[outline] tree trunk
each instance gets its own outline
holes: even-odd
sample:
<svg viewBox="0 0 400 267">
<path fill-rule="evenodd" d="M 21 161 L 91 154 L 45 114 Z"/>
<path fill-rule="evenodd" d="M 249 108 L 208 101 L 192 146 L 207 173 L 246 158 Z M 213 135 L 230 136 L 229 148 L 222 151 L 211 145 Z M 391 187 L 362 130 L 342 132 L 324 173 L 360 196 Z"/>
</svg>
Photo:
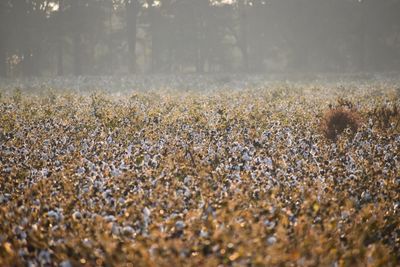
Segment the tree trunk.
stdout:
<svg viewBox="0 0 400 267">
<path fill-rule="evenodd" d="M 59 19 L 58 17 L 59 27 L 58 31 L 57 50 L 57 74 L 58 76 L 62 76 L 64 75 L 63 58 L 63 36 L 64 32 L 63 27 L 63 18 L 64 2 L 63 0 L 59 0 L 59 9 L 58 13 Z"/>
<path fill-rule="evenodd" d="M 23 54 L 23 59 L 21 63 L 22 65 L 22 75 L 25 77 L 29 77 L 33 75 L 33 54 L 31 49 L 27 48 L 26 48 L 24 53 Z M 29 41 L 28 43 L 30 43 Z"/>
<path fill-rule="evenodd" d="M 196 24 L 196 48 L 195 46 L 196 51 L 195 58 L 195 62 L 196 72 L 199 73 L 203 73 L 204 71 L 204 66 L 202 48 L 202 39 L 201 34 L 202 36 L 202 30 L 201 19 L 199 19 Z"/>
<path fill-rule="evenodd" d="M 114 55 L 113 36 L 113 3 L 114 2 L 110 1 L 108 23 L 108 27 L 109 27 L 107 44 L 108 48 L 108 67 L 105 69 L 107 73 L 113 75 L 114 73 Z"/>
<path fill-rule="evenodd" d="M 158 52 L 159 52 L 158 48 L 157 37 L 157 29 L 158 31 L 157 22 L 157 16 L 156 11 L 157 13 L 156 7 L 152 6 L 154 5 L 154 0 L 150 0 L 152 1 L 149 1 L 150 7 L 149 6 L 150 24 L 151 44 L 151 72 L 157 72 Z"/>
<path fill-rule="evenodd" d="M 74 66 L 74 75 L 78 76 L 82 75 L 82 69 L 81 54 L 82 56 L 81 49 L 81 37 L 79 33 L 75 33 L 73 38 L 73 42 Z"/>
<path fill-rule="evenodd" d="M 238 4 L 239 6 L 240 26 L 240 30 L 241 34 L 240 35 L 239 46 L 241 50 L 243 59 L 243 70 L 248 73 L 249 67 L 249 62 L 248 41 L 248 23 L 247 18 L 246 7 L 244 1 L 245 0 L 239 0 Z"/>
<path fill-rule="evenodd" d="M 368 23 L 368 12 L 367 14 L 369 2 L 365 0 L 361 2 L 360 10 L 361 14 L 360 24 L 360 28 L 358 36 L 358 42 L 357 47 L 358 53 L 356 53 L 358 57 L 357 62 L 358 60 L 358 72 L 366 72 L 368 68 L 368 31 L 369 25 L 367 25 Z"/>
<path fill-rule="evenodd" d="M 0 77 L 6 77 L 7 75 L 7 68 L 6 55 L 5 51 L 2 47 L 1 48 L 2 44 L 0 44 Z"/>
<path fill-rule="evenodd" d="M 58 76 L 62 76 L 64 75 L 63 58 L 63 46 L 60 40 L 59 41 L 57 49 L 57 74 Z"/>
<path fill-rule="evenodd" d="M 73 67 L 74 67 L 73 71 L 74 75 L 78 76 L 82 75 L 82 60 L 81 62 L 82 54 L 81 34 L 80 30 L 79 25 L 78 25 L 74 27 L 72 35 L 73 35 L 72 39 L 73 43 Z M 79 9 L 83 7 L 80 6 L 80 1 L 78 0 L 74 0 L 72 1 L 71 2 L 71 8 L 72 18 L 70 19 L 78 19 L 74 17 L 76 17 L 80 15 Z"/>
<path fill-rule="evenodd" d="M 126 28 L 128 48 L 128 56 L 129 60 L 128 65 L 129 73 L 133 74 L 134 73 L 136 72 L 136 48 L 137 22 L 137 18 L 139 11 L 140 5 L 138 1 L 139 0 L 134 0 L 128 1 L 128 0 L 125 2 L 126 8 Z"/>
<path fill-rule="evenodd" d="M 5 31 L 6 28 L 8 23 L 5 15 L 5 10 L 4 12 L 5 7 L 0 6 L 0 24 L 1 22 L 0 29 L 0 37 L 1 35 L 0 42 L 0 77 L 6 77 L 7 75 L 6 48 L 5 42 L 8 37 Z"/>
<path fill-rule="evenodd" d="M 208 4 L 208 1 L 203 1 L 199 3 L 201 4 L 200 5 L 195 7 L 199 9 L 198 10 L 194 9 L 193 12 L 194 12 L 193 17 L 196 18 L 195 31 L 196 44 L 195 51 L 196 55 L 195 62 L 196 72 L 199 73 L 204 73 L 205 69 L 204 70 L 205 65 L 204 50 L 205 50 L 204 46 L 206 45 L 205 34 L 205 28 L 204 24 L 205 14 L 204 14 Z"/>
</svg>

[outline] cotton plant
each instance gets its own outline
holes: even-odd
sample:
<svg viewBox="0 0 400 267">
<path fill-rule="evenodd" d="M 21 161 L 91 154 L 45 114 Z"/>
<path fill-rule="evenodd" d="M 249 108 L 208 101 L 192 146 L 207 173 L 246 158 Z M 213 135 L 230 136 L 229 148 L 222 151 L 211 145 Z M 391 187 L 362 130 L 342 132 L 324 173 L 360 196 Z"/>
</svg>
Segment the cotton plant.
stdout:
<svg viewBox="0 0 400 267">
<path fill-rule="evenodd" d="M 214 78 L 162 76 L 154 79 L 108 78 L 69 78 L 49 82 L 40 94 L 21 88 L 18 98 L 12 92 L 2 94 L 0 105 L 0 265 L 58 265 L 62 266 L 89 265 L 122 265 L 128 263 L 141 266 L 249 265 L 258 266 L 298 265 L 345 266 L 355 265 L 394 266 L 398 264 L 398 210 L 400 201 L 397 191 L 400 182 L 398 153 L 400 142 L 397 130 L 379 123 L 380 117 L 370 114 L 383 103 L 370 96 L 379 92 L 379 98 L 395 103 L 393 84 L 385 83 L 368 86 L 354 84 L 348 85 L 351 90 L 343 103 L 343 87 L 319 84 L 264 83 L 259 76 L 240 81 L 234 76 L 216 83 Z M 353 105 L 360 119 L 359 127 L 352 133 L 345 129 L 333 139 L 327 137 L 321 125 L 325 113 L 340 104 Z M 84 88 L 102 85 L 111 89 L 86 92 Z M 36 80 L 30 87 L 43 84 L 46 80 Z M 53 86 L 69 89 L 47 91 Z M 235 90 L 223 89 L 227 85 Z"/>
</svg>

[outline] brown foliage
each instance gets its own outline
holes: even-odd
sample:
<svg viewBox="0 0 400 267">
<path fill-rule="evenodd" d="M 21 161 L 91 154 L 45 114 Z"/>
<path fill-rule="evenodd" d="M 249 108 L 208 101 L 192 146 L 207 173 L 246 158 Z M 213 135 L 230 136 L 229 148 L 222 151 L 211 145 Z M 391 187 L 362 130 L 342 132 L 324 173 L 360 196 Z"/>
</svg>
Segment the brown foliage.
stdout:
<svg viewBox="0 0 400 267">
<path fill-rule="evenodd" d="M 337 105 L 338 107 L 349 108 L 347 109 L 353 110 L 355 108 L 353 102 L 352 102 L 349 100 L 347 100 L 343 98 L 338 98 L 337 101 Z"/>
<path fill-rule="evenodd" d="M 324 134 L 327 138 L 333 141 L 336 141 L 339 135 L 346 129 L 350 129 L 351 133 L 355 133 L 360 125 L 360 117 L 356 111 L 351 109 L 342 106 L 330 109 L 324 114 L 323 121 L 321 127 Z"/>
<path fill-rule="evenodd" d="M 386 131 L 392 129 L 396 130 L 400 128 L 400 108 L 397 103 L 394 103 L 394 104 L 390 106 L 386 105 L 382 105 L 377 107 L 371 112 L 370 111 L 369 115 L 373 120 L 378 127 L 382 130 Z M 393 129 L 392 127 L 393 124 Z"/>
<path fill-rule="evenodd" d="M 398 190 L 400 183 L 397 155 L 399 146 L 396 135 L 377 132 L 368 124 L 358 130 L 357 139 L 340 138 L 337 146 L 329 144 L 314 129 L 319 127 L 310 110 L 320 110 L 336 92 L 306 90 L 300 95 L 283 87 L 277 99 L 270 93 L 281 88 L 274 87 L 260 90 L 228 90 L 204 94 L 195 92 L 171 91 L 139 92 L 134 95 L 76 94 L 65 90 L 60 94 L 30 97 L 25 93 L 15 99 L 9 94 L 0 100 L 0 266 L 278 266 L 400 266 L 400 245 L 398 232 L 400 196 Z M 360 101 L 358 106 L 374 106 L 376 100 L 363 88 L 346 96 Z M 355 116 L 351 104 L 338 101 L 329 118 L 334 118 L 342 110 L 351 118 Z"/>
</svg>

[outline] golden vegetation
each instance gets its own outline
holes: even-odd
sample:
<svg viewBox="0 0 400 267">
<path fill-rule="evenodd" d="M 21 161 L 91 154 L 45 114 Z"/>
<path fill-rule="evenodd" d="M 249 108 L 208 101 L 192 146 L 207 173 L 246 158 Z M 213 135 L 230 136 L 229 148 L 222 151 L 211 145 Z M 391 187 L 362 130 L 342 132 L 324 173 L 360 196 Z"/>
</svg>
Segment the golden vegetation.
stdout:
<svg viewBox="0 0 400 267">
<path fill-rule="evenodd" d="M 399 101 L 391 96 L 391 86 L 376 85 L 370 88 L 354 88 L 345 100 L 355 105 L 362 120 L 354 119 L 353 106 L 329 110 L 326 118 L 322 116 L 338 96 L 343 96 L 341 89 L 317 86 L 272 85 L 268 88 L 233 91 L 217 91 L 213 93 L 158 91 L 119 96 L 96 93 L 89 95 L 55 92 L 38 96 L 19 91 L 2 93 L 0 109 L 0 266 L 26 265 L 95 266 L 372 266 L 398 266 L 400 257 L 399 211 L 400 207 L 400 138 L 398 129 L 385 121 L 393 118 L 379 108 L 380 103 L 390 102 L 393 108 Z M 324 122 L 335 129 L 334 142 L 324 137 L 320 130 Z M 371 98 L 371 91 L 381 91 L 379 96 Z"/>
</svg>

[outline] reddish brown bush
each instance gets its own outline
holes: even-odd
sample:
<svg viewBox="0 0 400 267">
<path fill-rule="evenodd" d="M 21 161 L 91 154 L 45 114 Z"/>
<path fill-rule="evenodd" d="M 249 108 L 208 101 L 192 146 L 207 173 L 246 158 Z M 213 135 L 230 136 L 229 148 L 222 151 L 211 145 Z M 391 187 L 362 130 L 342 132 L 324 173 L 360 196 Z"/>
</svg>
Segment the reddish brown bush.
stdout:
<svg viewBox="0 0 400 267">
<path fill-rule="evenodd" d="M 360 125 L 360 117 L 356 111 L 343 107 L 336 107 L 338 108 L 333 108 L 326 112 L 323 118 L 323 121 L 321 126 L 324 134 L 327 138 L 333 141 L 336 141 L 339 135 L 346 129 L 350 129 L 351 133 L 355 133 Z"/>
</svg>

